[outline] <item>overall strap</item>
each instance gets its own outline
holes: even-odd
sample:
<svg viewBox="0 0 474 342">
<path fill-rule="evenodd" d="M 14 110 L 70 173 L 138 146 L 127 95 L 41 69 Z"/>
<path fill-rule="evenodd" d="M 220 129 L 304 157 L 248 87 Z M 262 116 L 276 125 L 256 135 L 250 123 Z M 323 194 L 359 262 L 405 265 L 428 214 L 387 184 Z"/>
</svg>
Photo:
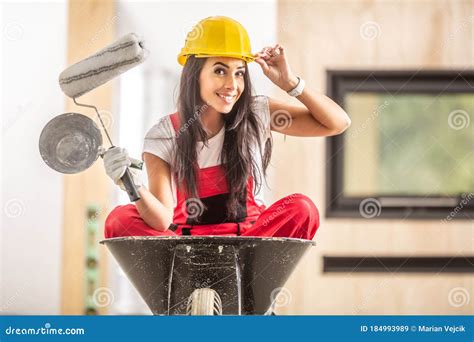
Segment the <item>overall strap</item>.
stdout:
<svg viewBox="0 0 474 342">
<path fill-rule="evenodd" d="M 180 113 L 176 112 L 172 114 L 170 114 L 170 118 L 174 129 L 176 134 L 178 132 L 180 128 L 180 119 L 179 114 Z"/>
</svg>

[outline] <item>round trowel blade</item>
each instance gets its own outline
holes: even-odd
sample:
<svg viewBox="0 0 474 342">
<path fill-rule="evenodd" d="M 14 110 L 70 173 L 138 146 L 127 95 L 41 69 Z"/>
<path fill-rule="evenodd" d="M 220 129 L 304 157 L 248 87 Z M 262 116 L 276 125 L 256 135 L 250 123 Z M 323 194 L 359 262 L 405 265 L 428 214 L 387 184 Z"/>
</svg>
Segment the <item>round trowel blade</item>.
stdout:
<svg viewBox="0 0 474 342">
<path fill-rule="evenodd" d="M 98 157 L 99 153 L 99 149 L 102 145 L 102 136 L 99 129 L 93 120 L 86 116 L 78 113 L 66 113 L 57 116 L 48 122 L 46 126 L 42 130 L 39 141 L 39 149 L 42 158 L 48 166 L 57 171 L 66 174 L 73 174 L 85 170 L 93 164 Z"/>
</svg>

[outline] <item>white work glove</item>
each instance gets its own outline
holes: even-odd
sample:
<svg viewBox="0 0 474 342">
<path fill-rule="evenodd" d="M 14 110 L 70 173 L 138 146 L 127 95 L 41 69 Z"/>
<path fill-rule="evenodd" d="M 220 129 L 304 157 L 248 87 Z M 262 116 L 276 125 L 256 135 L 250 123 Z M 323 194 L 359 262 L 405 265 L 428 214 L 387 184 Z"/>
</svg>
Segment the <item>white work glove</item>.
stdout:
<svg viewBox="0 0 474 342">
<path fill-rule="evenodd" d="M 104 153 L 103 157 L 105 169 L 107 174 L 122 190 L 126 191 L 121 178 L 125 173 L 126 169 L 131 165 L 131 161 L 126 150 L 124 148 L 116 147 L 112 147 Z M 138 189 L 142 184 L 140 174 L 141 174 L 141 170 L 133 168 L 129 168 L 130 172 L 131 172 L 133 181 Z"/>
</svg>

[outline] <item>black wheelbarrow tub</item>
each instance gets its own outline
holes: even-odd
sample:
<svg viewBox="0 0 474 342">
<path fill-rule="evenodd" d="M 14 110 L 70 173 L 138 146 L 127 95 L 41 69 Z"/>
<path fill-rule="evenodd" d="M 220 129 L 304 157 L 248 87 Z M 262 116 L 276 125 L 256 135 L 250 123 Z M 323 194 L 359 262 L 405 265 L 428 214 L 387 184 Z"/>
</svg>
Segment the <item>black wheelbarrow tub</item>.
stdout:
<svg viewBox="0 0 474 342">
<path fill-rule="evenodd" d="M 142 297 L 154 315 L 178 315 L 186 313 L 187 299 L 196 288 L 213 288 L 222 298 L 223 314 L 249 315 L 254 314 L 261 315 L 267 312 L 298 263 L 308 248 L 315 245 L 314 241 L 290 238 L 219 236 L 139 236 L 135 237 L 121 237 L 102 240 L 100 244 L 105 244 Z"/>
</svg>

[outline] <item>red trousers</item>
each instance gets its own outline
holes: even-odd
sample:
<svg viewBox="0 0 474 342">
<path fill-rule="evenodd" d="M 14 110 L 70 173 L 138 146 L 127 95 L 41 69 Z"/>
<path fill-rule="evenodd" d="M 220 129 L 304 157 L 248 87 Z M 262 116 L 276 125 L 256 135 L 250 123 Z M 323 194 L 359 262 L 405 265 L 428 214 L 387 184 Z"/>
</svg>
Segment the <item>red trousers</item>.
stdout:
<svg viewBox="0 0 474 342">
<path fill-rule="evenodd" d="M 262 206 L 258 217 L 239 223 L 226 223 L 211 225 L 194 225 L 191 230 L 191 235 L 217 235 L 236 236 L 285 237 L 312 240 L 320 224 L 319 212 L 313 201 L 303 194 L 296 193 L 285 197 L 274 203 L 269 207 Z M 175 231 L 167 230 L 163 232 L 153 229 L 144 222 L 134 204 L 129 204 L 115 207 L 107 218 L 105 224 L 105 238 L 132 236 L 165 236 L 182 235 L 183 227 L 179 226 Z"/>
</svg>

